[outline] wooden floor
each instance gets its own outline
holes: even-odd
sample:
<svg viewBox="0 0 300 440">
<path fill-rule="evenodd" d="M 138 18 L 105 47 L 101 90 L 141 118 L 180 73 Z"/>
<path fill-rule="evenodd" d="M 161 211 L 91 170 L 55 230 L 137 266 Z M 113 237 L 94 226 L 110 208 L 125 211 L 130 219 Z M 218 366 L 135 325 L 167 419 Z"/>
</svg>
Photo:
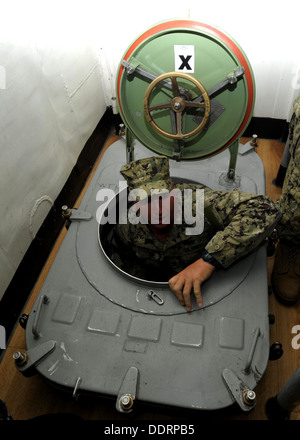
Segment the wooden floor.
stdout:
<svg viewBox="0 0 300 440">
<path fill-rule="evenodd" d="M 15 351 L 26 350 L 25 339 L 25 331 L 18 324 L 0 364 L 0 399 L 6 403 L 9 412 L 14 420 L 26 420 L 42 415 L 60 413 L 71 413 L 79 416 L 85 420 L 121 420 L 126 418 L 115 410 L 115 400 L 79 398 L 76 402 L 69 394 L 65 394 L 51 387 L 38 375 L 26 378 L 16 370 L 12 356 Z M 271 293 L 269 299 L 269 313 L 275 315 L 275 324 L 270 325 L 270 343 L 279 342 L 283 345 L 283 356 L 278 360 L 269 362 L 265 374 L 255 390 L 258 397 L 258 402 L 254 410 L 247 414 L 243 413 L 237 408 L 233 407 L 228 410 L 207 413 L 183 412 L 179 410 L 157 409 L 142 407 L 134 417 L 137 420 L 191 420 L 197 418 L 220 420 L 266 420 L 265 405 L 267 399 L 276 395 L 281 388 L 300 364 L 300 350 L 293 349 L 291 343 L 293 337 L 292 330 L 293 326 L 300 324 L 300 303 L 292 307 L 287 307 L 278 303 Z M 267 195 L 276 200 L 282 191 L 271 183 L 277 174 L 283 151 L 284 145 L 276 141 L 261 139 L 257 151 L 264 163 L 266 172 Z M 29 313 L 32 307 L 57 251 L 66 233 L 64 228 L 54 247 L 51 255 L 40 276 L 23 312 Z M 118 138 L 112 134 L 99 157 L 95 167 L 97 166 L 105 149 Z M 291 420 L 300 420 L 300 407 L 291 413 Z M 273 257 L 268 260 L 270 273 L 273 263 Z M 75 207 L 79 205 L 82 195 L 78 200 Z M 245 143 L 248 139 L 243 138 L 241 142 Z"/>
</svg>

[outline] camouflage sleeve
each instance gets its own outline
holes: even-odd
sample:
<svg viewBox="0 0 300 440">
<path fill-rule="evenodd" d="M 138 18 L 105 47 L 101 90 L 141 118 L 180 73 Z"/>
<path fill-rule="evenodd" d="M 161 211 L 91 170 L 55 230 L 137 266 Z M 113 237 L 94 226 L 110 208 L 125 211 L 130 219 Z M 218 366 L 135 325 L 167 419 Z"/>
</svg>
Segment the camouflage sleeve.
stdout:
<svg viewBox="0 0 300 440">
<path fill-rule="evenodd" d="M 223 192 L 213 191 L 207 194 L 205 203 L 209 204 L 215 214 L 214 216 L 219 224 L 219 230 L 207 244 L 206 249 L 222 266 L 226 268 L 239 259 L 254 250 L 273 230 L 280 218 L 281 214 L 276 203 L 263 195 L 254 195 L 235 190 L 228 192 Z"/>
</svg>

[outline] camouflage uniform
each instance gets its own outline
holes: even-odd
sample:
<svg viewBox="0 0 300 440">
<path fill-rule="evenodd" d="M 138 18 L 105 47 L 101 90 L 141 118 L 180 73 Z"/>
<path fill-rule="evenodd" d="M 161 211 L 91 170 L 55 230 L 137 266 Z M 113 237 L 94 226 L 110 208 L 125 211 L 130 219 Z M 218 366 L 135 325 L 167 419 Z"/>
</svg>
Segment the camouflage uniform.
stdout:
<svg viewBox="0 0 300 440">
<path fill-rule="evenodd" d="M 155 279 L 162 279 L 167 280 L 190 264 L 199 259 L 206 249 L 225 269 L 233 263 L 253 250 L 271 233 L 280 217 L 279 211 L 275 203 L 264 196 L 249 194 L 235 190 L 229 192 L 215 191 L 201 185 L 179 184 L 174 187 L 182 191 L 186 189 L 192 189 L 193 207 L 193 215 L 196 215 L 195 202 L 197 189 L 204 189 L 204 231 L 198 235 L 186 235 L 185 231 L 188 226 L 182 217 L 182 223 L 172 225 L 167 238 L 163 243 L 157 240 L 149 229 L 147 225 L 139 223 L 135 225 L 129 222 L 116 225 L 116 249 L 120 250 L 115 253 L 115 262 L 125 271 L 141 278 L 155 276 Z M 164 169 L 164 173 L 157 172 L 156 168 L 157 164 L 152 163 L 153 157 L 125 165 L 121 172 L 126 179 L 130 189 L 135 188 L 135 170 L 143 168 L 146 187 L 141 176 L 143 172 L 139 173 L 139 183 L 149 196 L 151 176 L 151 187 L 158 188 L 170 188 L 168 178 L 169 169 Z M 167 158 L 156 158 L 156 160 L 163 160 L 163 168 L 166 164 Z M 167 179 L 167 184 L 163 182 Z"/>
<path fill-rule="evenodd" d="M 284 241 L 291 242 L 294 244 L 300 245 L 300 94 L 294 104 L 294 109 L 290 125 L 289 138 L 289 146 L 291 157 L 288 167 L 282 191 L 282 195 L 278 201 L 280 209 L 282 213 L 282 218 L 277 227 L 279 238 Z"/>
<path fill-rule="evenodd" d="M 273 291 L 278 299 L 282 302 L 288 305 L 292 305 L 296 303 L 300 296 L 300 211 L 300 94 L 294 103 L 293 114 L 291 120 L 289 134 L 289 147 L 291 155 L 282 190 L 282 194 L 278 201 L 279 208 L 282 212 L 282 217 L 277 226 L 278 236 L 280 241 L 276 249 L 274 265 L 271 277 Z"/>
</svg>

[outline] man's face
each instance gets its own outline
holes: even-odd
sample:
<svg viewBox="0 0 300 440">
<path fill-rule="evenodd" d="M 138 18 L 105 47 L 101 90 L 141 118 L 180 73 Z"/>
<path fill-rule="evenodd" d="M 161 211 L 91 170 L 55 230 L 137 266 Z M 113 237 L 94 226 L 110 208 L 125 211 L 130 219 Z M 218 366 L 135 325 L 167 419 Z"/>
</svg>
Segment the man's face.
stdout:
<svg viewBox="0 0 300 440">
<path fill-rule="evenodd" d="M 174 219 L 174 198 L 169 192 L 165 194 L 155 194 L 149 197 L 143 201 L 140 205 L 140 214 L 145 223 L 147 222 L 148 224 L 157 229 L 163 229 L 173 223 Z"/>
</svg>

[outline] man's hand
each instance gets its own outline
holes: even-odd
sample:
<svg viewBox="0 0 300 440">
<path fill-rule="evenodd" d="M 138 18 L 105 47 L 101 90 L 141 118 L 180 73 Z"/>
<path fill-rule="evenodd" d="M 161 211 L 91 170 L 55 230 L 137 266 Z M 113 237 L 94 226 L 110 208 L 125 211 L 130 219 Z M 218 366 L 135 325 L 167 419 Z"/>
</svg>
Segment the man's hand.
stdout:
<svg viewBox="0 0 300 440">
<path fill-rule="evenodd" d="M 192 289 L 193 289 L 196 300 L 199 307 L 201 307 L 202 303 L 201 284 L 211 276 L 214 271 L 215 267 L 201 258 L 188 266 L 183 270 L 169 280 L 169 286 L 172 291 L 176 296 L 181 304 L 186 307 L 187 311 L 191 311 L 191 297 L 190 297 Z"/>
</svg>

